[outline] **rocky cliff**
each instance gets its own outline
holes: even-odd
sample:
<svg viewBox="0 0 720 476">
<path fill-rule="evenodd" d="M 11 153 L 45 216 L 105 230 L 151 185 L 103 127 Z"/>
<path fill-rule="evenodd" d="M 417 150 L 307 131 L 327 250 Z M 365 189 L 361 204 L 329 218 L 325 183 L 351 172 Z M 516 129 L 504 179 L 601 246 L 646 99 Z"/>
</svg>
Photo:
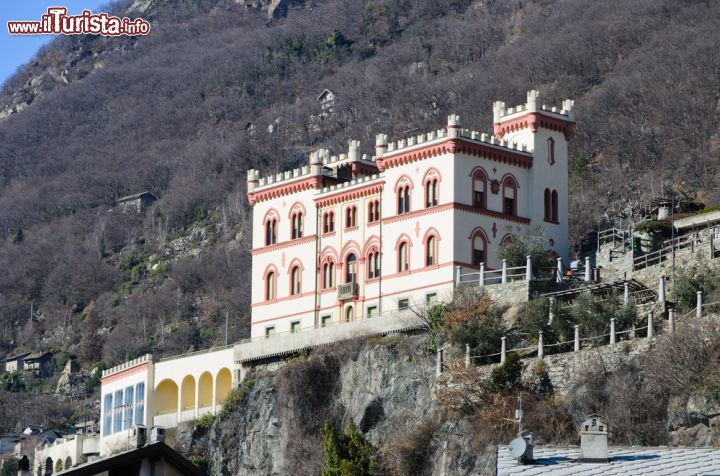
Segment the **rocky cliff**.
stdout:
<svg viewBox="0 0 720 476">
<path fill-rule="evenodd" d="M 215 425 L 210 434 L 209 455 L 213 471 L 219 474 L 273 475 L 288 474 L 319 474 L 323 460 L 323 443 L 319 428 L 326 419 L 341 427 L 351 419 L 378 450 L 379 456 L 387 470 L 403 474 L 492 474 L 494 470 L 494 448 L 484 453 L 481 448 L 474 447 L 470 423 L 462 419 L 446 416 L 431 396 L 431 389 L 435 379 L 434 362 L 425 352 L 426 336 L 392 336 L 378 340 L 339 345 L 296 360 L 276 369 L 258 369 L 249 378 L 254 382 L 238 406 Z"/>
</svg>

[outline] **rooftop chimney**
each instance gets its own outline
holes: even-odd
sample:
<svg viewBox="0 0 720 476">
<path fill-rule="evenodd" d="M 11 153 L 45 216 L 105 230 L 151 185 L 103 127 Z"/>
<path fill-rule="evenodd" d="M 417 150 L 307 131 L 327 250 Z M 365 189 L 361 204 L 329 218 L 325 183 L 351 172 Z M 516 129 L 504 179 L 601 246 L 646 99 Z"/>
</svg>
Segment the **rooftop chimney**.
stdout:
<svg viewBox="0 0 720 476">
<path fill-rule="evenodd" d="M 608 436 L 608 428 L 607 423 L 598 414 L 590 414 L 582 424 L 580 432 L 581 444 L 580 455 L 578 461 L 581 463 L 609 463 L 607 442 Z"/>
</svg>

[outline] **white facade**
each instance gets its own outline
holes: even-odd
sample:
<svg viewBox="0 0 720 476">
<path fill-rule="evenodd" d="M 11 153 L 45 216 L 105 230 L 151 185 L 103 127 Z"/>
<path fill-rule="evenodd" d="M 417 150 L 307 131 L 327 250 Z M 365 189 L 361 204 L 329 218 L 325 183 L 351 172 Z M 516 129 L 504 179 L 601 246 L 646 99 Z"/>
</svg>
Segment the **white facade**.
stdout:
<svg viewBox="0 0 720 476">
<path fill-rule="evenodd" d="M 101 423 L 99 452 L 101 456 L 127 450 L 133 446 L 132 432 L 133 426 L 142 425 L 149 431 L 153 427 L 175 428 L 179 422 L 193 420 L 209 413 L 216 413 L 222 408 L 222 404 L 236 382 L 234 376 L 234 348 L 230 346 L 223 348 L 154 361 L 150 354 L 104 371 L 101 382 Z"/>
<path fill-rule="evenodd" d="M 248 172 L 248 199 L 253 206 L 252 293 L 252 338 L 322 327 L 335 323 L 361 320 L 449 296 L 454 285 L 455 268 L 477 269 L 482 261 L 487 270 L 501 267 L 497 253 L 501 242 L 540 226 L 549 250 L 566 259 L 568 254 L 568 164 L 567 143 L 573 132 L 572 101 L 564 101 L 561 109 L 538 106 L 537 91 L 530 91 L 527 103 L 510 109 L 500 102 L 494 104 L 495 137 L 461 128 L 458 116 L 449 116 L 447 128 L 389 143 L 383 134 L 378 134 L 373 158 L 361 155 L 358 141 L 350 141 L 348 153 L 331 157 L 325 149 L 311 153 L 308 166 L 261 179 L 255 169 Z M 334 227 L 325 218 L 332 212 Z"/>
</svg>

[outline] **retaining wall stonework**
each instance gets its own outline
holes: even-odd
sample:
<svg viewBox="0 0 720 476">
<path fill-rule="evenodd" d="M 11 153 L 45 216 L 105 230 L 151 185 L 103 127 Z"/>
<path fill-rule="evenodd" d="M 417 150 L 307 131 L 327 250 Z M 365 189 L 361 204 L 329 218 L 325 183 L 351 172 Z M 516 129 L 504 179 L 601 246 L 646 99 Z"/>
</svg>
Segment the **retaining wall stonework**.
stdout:
<svg viewBox="0 0 720 476">
<path fill-rule="evenodd" d="M 584 372 L 600 365 L 608 371 L 613 371 L 622 364 L 630 361 L 640 354 L 646 352 L 652 348 L 652 342 L 645 338 L 639 338 L 624 341 L 611 345 L 584 348 L 577 352 L 570 352 L 545 356 L 542 360 L 535 357 L 520 359 L 524 366 L 522 380 L 528 382 L 538 382 L 541 373 L 545 372 L 556 393 L 565 395 Z M 488 376 L 492 370 L 501 364 L 491 364 L 478 367 L 478 371 Z"/>
</svg>

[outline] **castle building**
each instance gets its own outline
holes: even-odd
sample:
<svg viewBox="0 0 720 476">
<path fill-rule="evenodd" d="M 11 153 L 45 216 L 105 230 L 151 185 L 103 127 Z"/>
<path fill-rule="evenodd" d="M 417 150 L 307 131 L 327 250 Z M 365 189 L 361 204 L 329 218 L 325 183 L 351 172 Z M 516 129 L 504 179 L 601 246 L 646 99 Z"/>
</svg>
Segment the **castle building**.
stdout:
<svg viewBox="0 0 720 476">
<path fill-rule="evenodd" d="M 571 100 L 564 101 L 561 108 L 539 105 L 537 91 L 529 91 L 526 104 L 508 108 L 501 101 L 494 104 L 494 135 L 463 129 L 457 116 L 451 115 L 445 128 L 392 142 L 378 133 L 373 157 L 361 154 L 359 142 L 350 140 L 348 153 L 332 157 L 325 149 L 311 153 L 306 166 L 262 179 L 256 170 L 248 171 L 248 198 L 253 207 L 251 339 L 220 348 L 156 360 L 149 354 L 103 371 L 101 383 L 101 427 L 97 451 L 102 456 L 129 449 L 132 434 L 148 428 L 171 428 L 209 413 L 216 413 L 252 363 L 348 338 L 417 328 L 417 317 L 406 319 L 410 309 L 449 299 L 459 274 L 479 269 L 492 270 L 503 266 L 497 254 L 502 243 L 540 228 L 549 250 L 566 259 L 568 251 L 568 142 L 574 131 Z"/>
<path fill-rule="evenodd" d="M 537 91 L 529 91 L 526 104 L 508 108 L 501 102 L 494 103 L 494 136 L 462 128 L 458 116 L 451 115 L 445 128 L 389 143 L 385 134 L 377 134 L 374 157 L 361 154 L 359 141 L 350 141 L 347 153 L 332 157 L 326 149 L 311 152 L 307 166 L 261 179 L 257 170 L 248 171 L 248 198 L 253 207 L 252 280 L 252 307 L 251 334 L 253 338 L 367 319 L 447 297 L 453 288 L 456 269 L 498 269 L 501 265 L 498 255 L 500 244 L 540 227 L 548 249 L 567 259 L 568 249 L 568 142 L 574 131 L 571 100 L 564 100 L 561 108 L 540 105 Z"/>
</svg>

